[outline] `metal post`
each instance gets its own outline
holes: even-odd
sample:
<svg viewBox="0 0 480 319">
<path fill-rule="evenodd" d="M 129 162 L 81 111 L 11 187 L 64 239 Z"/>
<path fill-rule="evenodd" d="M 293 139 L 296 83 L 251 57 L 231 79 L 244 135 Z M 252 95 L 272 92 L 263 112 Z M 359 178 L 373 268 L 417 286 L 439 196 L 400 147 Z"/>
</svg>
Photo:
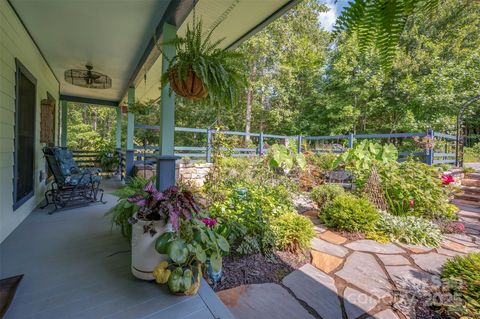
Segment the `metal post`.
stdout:
<svg viewBox="0 0 480 319">
<path fill-rule="evenodd" d="M 134 158 L 134 147 L 133 143 L 134 139 L 134 120 L 135 122 L 134 114 L 130 112 L 130 108 L 135 102 L 135 88 L 131 86 L 128 90 L 128 103 L 129 111 L 127 115 L 127 125 L 126 148 L 126 176 L 133 176 Z"/>
<path fill-rule="evenodd" d="M 258 152 L 259 156 L 263 156 L 264 154 L 264 136 L 263 132 L 260 132 L 259 139 L 259 143 Z"/>
<path fill-rule="evenodd" d="M 297 138 L 297 152 L 300 153 L 302 152 L 302 135 L 298 135 Z"/>
<path fill-rule="evenodd" d="M 67 101 L 62 100 L 61 103 L 61 146 L 63 147 L 67 147 L 67 134 L 68 106 Z"/>
<path fill-rule="evenodd" d="M 434 134 L 433 130 L 429 129 L 427 132 L 427 137 L 433 138 L 432 139 L 432 147 L 429 147 L 426 153 L 426 164 L 429 165 L 433 165 L 434 163 L 434 150 L 433 146 L 434 138 Z"/>
<path fill-rule="evenodd" d="M 175 175 L 176 165 L 176 161 L 179 157 L 174 156 L 175 111 L 175 94 L 170 89 L 168 84 L 162 87 L 160 103 L 161 109 L 160 139 L 159 143 L 160 149 L 157 164 L 157 188 L 161 191 L 175 185 L 176 180 Z M 164 23 L 162 33 L 162 75 L 167 73 L 169 66 L 169 60 L 175 56 L 176 52 L 175 44 L 172 41 L 176 38 L 177 27 L 173 25 Z"/>
<path fill-rule="evenodd" d="M 354 134 L 350 132 L 348 135 L 348 148 L 353 148 L 354 140 Z"/>
<path fill-rule="evenodd" d="M 207 163 L 211 163 L 211 159 L 212 143 L 212 132 L 210 128 L 208 128 L 207 131 L 207 144 L 206 157 L 206 161 Z"/>
</svg>

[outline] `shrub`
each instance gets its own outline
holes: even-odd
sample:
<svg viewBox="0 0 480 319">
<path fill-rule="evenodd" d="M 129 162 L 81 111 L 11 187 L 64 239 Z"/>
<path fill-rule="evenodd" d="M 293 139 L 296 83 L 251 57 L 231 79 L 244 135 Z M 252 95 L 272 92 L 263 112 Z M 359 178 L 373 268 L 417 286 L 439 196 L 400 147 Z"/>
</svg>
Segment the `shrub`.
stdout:
<svg viewBox="0 0 480 319">
<path fill-rule="evenodd" d="M 243 253 L 256 253 L 260 252 L 269 253 L 274 248 L 275 244 L 271 230 L 270 223 L 273 219 L 293 210 L 293 203 L 291 199 L 289 191 L 283 185 L 271 186 L 266 186 L 253 183 L 245 184 L 240 187 L 228 189 L 224 200 L 214 202 L 210 207 L 210 214 L 215 217 L 219 218 L 224 226 L 225 235 L 233 246 L 239 246 L 236 252 Z M 248 241 L 241 242 L 248 237 Z"/>
<path fill-rule="evenodd" d="M 442 233 L 450 234 L 453 233 L 464 233 L 465 231 L 465 226 L 462 222 L 458 221 L 448 220 L 434 220 L 433 222 L 439 227 Z"/>
<path fill-rule="evenodd" d="M 432 219 L 456 219 L 455 213 L 457 209 L 452 205 L 448 205 L 448 195 L 449 189 L 443 186 L 438 169 L 420 162 L 411 161 L 407 161 L 402 163 L 390 162 L 376 165 L 377 170 L 380 177 L 388 207 L 388 212 L 395 215 L 402 216 L 410 215 Z M 368 169 L 354 169 L 357 187 L 362 189 L 370 173 L 370 168 Z"/>
<path fill-rule="evenodd" d="M 376 226 L 376 231 L 388 237 L 392 241 L 397 241 L 408 244 L 418 244 L 428 246 L 436 247 L 442 242 L 442 236 L 440 228 L 433 223 L 425 219 L 412 216 L 396 216 L 388 214 L 382 214 L 379 221 Z"/>
<path fill-rule="evenodd" d="M 314 188 L 310 194 L 311 198 L 317 205 L 320 210 L 324 209 L 327 206 L 331 204 L 334 199 L 338 196 L 343 195 L 345 192 L 342 186 L 337 184 L 325 184 Z"/>
<path fill-rule="evenodd" d="M 376 208 L 365 198 L 359 198 L 349 194 L 344 194 L 336 197 L 330 206 L 329 204 L 320 215 L 320 219 L 326 226 L 351 231 L 356 231 L 367 232 L 373 230 L 375 225 L 379 219 L 380 215 Z"/>
<path fill-rule="evenodd" d="M 448 309 L 452 316 L 458 317 L 462 316 L 466 318 L 480 318 L 480 253 L 471 253 L 465 256 L 458 256 L 453 259 L 446 262 L 443 267 L 441 274 L 442 279 L 449 281 L 450 285 L 450 289 L 454 296 L 460 297 L 464 302 L 460 307 L 457 305 L 453 305 Z"/>
<path fill-rule="evenodd" d="M 338 156 L 338 154 L 332 153 L 320 153 L 322 154 L 317 154 L 307 157 L 307 162 L 311 164 L 316 166 L 325 171 L 332 170 L 334 166 L 334 164 Z"/>
<path fill-rule="evenodd" d="M 299 252 L 304 249 L 309 248 L 311 239 L 315 236 L 315 232 L 313 229 L 313 224 L 310 219 L 295 212 L 288 212 L 274 219 L 272 223 L 272 228 L 277 248 L 292 252 Z"/>
</svg>

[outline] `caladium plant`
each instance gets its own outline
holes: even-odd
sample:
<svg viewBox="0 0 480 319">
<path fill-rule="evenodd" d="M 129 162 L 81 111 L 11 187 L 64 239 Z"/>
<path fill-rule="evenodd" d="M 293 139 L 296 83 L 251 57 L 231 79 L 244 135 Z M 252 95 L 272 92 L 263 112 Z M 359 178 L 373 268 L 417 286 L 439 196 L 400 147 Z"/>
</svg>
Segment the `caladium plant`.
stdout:
<svg viewBox="0 0 480 319">
<path fill-rule="evenodd" d="M 139 209 L 136 217 L 131 217 L 128 221 L 132 224 L 136 223 L 138 219 L 150 221 L 163 220 L 171 223 L 174 230 L 178 230 L 180 217 L 186 220 L 192 219 L 192 216 L 201 212 L 192 193 L 187 190 L 174 186 L 171 187 L 162 192 L 158 191 L 152 182 L 149 182 L 144 188 L 142 193 L 132 196 L 127 199 L 129 202 L 139 206 Z M 145 232 L 151 232 L 155 230 L 151 229 L 146 229 Z"/>
</svg>

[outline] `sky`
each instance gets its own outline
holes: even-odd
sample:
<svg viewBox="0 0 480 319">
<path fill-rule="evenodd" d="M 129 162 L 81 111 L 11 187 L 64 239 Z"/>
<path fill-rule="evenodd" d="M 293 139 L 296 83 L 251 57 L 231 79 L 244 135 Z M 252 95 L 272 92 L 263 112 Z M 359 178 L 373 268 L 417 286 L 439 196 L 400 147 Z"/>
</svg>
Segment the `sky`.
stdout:
<svg viewBox="0 0 480 319">
<path fill-rule="evenodd" d="M 342 10 L 342 8 L 348 4 L 348 0 L 320 0 L 321 3 L 325 3 L 330 9 L 329 11 L 320 15 L 319 19 L 322 27 L 329 31 L 333 30 L 332 29 L 335 24 L 336 19 L 340 14 Z"/>
</svg>

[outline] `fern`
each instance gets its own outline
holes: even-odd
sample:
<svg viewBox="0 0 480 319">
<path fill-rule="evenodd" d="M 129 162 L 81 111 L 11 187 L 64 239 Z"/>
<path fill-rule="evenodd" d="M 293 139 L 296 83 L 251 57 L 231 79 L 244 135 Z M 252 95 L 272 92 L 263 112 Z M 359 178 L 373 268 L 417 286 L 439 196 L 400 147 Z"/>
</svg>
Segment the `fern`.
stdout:
<svg viewBox="0 0 480 319">
<path fill-rule="evenodd" d="M 168 84 L 168 71 L 172 69 L 176 69 L 179 76 L 182 80 L 187 80 L 188 73 L 191 69 L 203 83 L 208 90 L 209 103 L 214 105 L 229 106 L 236 105 L 240 99 L 240 94 L 245 86 L 245 79 L 243 71 L 243 64 L 244 58 L 242 54 L 236 51 L 224 50 L 219 47 L 224 40 L 224 38 L 213 41 L 211 40 L 213 32 L 220 23 L 218 22 L 206 32 L 203 31 L 203 21 L 194 19 L 192 25 L 188 24 L 185 35 L 182 37 L 177 36 L 171 43 L 166 42 L 165 44 L 174 44 L 176 49 L 176 55 L 168 61 L 170 65 L 169 70 L 162 76 L 162 86 Z"/>
<path fill-rule="evenodd" d="M 334 29 L 334 35 L 337 36 L 344 31 L 348 33 L 355 33 L 359 38 L 361 50 L 369 46 L 374 46 L 377 48 L 383 67 L 389 71 L 395 58 L 397 46 L 401 35 L 403 31 L 408 17 L 416 12 L 434 13 L 441 0 L 354 0 L 345 8 L 340 16 Z"/>
</svg>

